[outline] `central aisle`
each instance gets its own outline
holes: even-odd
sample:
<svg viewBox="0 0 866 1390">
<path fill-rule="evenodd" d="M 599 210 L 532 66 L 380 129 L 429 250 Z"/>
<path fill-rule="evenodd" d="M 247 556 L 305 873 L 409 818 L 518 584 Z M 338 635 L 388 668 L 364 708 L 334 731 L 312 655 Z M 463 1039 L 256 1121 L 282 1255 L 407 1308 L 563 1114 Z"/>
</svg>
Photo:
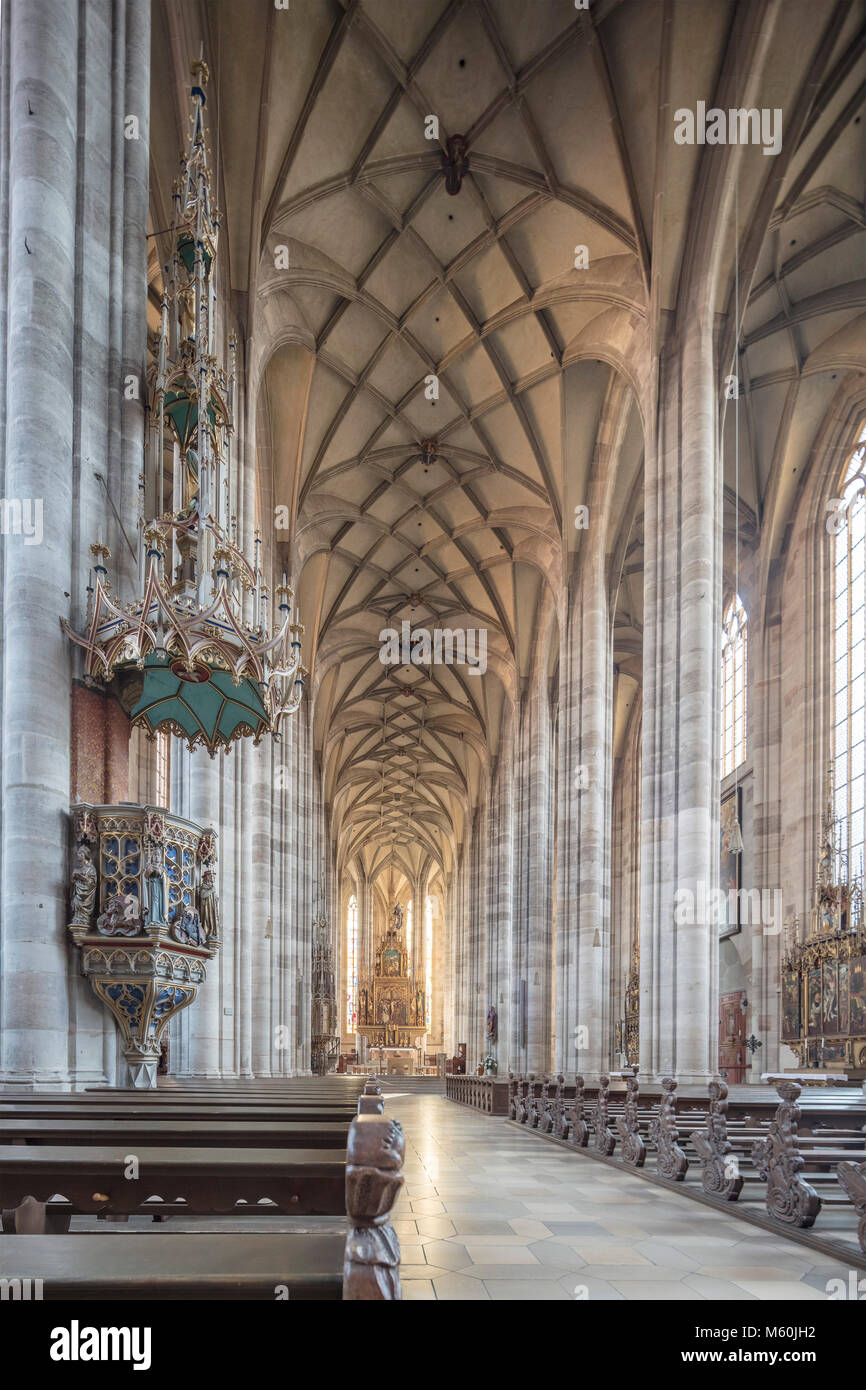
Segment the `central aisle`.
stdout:
<svg viewBox="0 0 866 1390">
<path fill-rule="evenodd" d="M 394 1078 L 382 1083 L 387 1112 L 402 1123 L 406 1137 L 405 1188 L 395 1208 L 394 1224 L 401 1244 L 404 1299 L 489 1300 L 651 1299 L 656 1300 L 827 1300 L 826 1281 L 849 1276 L 839 1262 L 647 1182 L 570 1153 L 505 1123 L 446 1101 L 442 1094 L 418 1094 L 418 1084 Z"/>
</svg>

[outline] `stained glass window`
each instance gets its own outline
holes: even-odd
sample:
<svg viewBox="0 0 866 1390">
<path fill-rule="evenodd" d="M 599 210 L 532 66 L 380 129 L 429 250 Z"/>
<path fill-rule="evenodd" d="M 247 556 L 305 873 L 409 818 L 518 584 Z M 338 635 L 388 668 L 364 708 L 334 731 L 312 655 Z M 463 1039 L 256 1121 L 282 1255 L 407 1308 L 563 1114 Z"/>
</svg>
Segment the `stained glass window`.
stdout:
<svg viewBox="0 0 866 1390">
<path fill-rule="evenodd" d="M 164 731 L 159 731 L 156 736 L 156 804 L 169 810 L 170 784 L 170 735 Z"/>
<path fill-rule="evenodd" d="M 412 899 L 408 899 L 405 922 L 405 946 L 407 954 L 407 964 L 409 973 L 411 974 L 412 968 L 411 952 L 412 950 L 412 936 L 413 904 Z"/>
<path fill-rule="evenodd" d="M 431 1026 L 432 972 L 433 935 L 433 897 L 427 896 L 425 903 L 425 990 L 426 1012 L 426 1027 L 429 1032 Z"/>
<path fill-rule="evenodd" d="M 841 869 L 846 867 L 851 879 L 862 875 L 864 864 L 864 703 L 864 650 L 866 646 L 866 617 L 864 611 L 864 555 L 866 551 L 866 430 L 865 426 L 846 471 L 841 497 L 831 504 L 830 530 L 836 531 L 833 542 L 834 564 L 834 762 L 835 814 L 840 831 L 837 843 Z"/>
<path fill-rule="evenodd" d="M 746 714 L 748 618 L 739 595 L 734 595 L 727 607 L 724 618 L 721 667 L 722 705 L 721 774 L 723 778 L 740 766 L 747 756 Z"/>
<path fill-rule="evenodd" d="M 348 1033 L 355 1033 L 357 1024 L 358 970 L 358 928 L 356 899 L 353 894 L 349 899 L 347 910 L 346 933 L 346 972 L 347 986 L 346 1029 Z"/>
</svg>

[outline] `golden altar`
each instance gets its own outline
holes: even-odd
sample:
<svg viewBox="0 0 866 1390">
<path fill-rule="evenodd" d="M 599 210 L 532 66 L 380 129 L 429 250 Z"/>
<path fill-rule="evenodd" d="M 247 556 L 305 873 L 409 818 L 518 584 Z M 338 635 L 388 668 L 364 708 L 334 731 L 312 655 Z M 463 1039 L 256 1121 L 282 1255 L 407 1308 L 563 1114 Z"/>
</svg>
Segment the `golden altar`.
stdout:
<svg viewBox="0 0 866 1390">
<path fill-rule="evenodd" d="M 408 955 L 399 926 L 392 926 L 384 935 L 377 949 L 373 977 L 359 984 L 357 1033 L 366 1039 L 369 1048 L 416 1049 L 422 1046 L 427 1032 L 425 991 L 410 972 Z"/>
<path fill-rule="evenodd" d="M 796 930 L 786 934 L 781 971 L 781 1038 L 795 1054 L 800 1070 L 843 1071 L 850 1080 L 861 1080 L 866 1074 L 866 925 L 863 914 L 862 885 L 859 877 L 850 876 L 836 849 L 836 832 L 831 781 L 823 820 L 815 887 L 815 902 L 806 938 L 800 941 Z"/>
</svg>

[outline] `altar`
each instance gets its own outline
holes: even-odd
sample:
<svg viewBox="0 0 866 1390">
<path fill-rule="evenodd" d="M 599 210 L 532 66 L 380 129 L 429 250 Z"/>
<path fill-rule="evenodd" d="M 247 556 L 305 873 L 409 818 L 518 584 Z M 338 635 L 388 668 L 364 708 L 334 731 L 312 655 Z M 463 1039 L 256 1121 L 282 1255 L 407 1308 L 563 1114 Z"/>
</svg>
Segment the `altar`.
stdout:
<svg viewBox="0 0 866 1390">
<path fill-rule="evenodd" d="M 392 1062 L 395 1074 L 414 1074 L 415 1061 L 420 1061 L 427 1032 L 425 991 L 410 971 L 408 951 L 402 937 L 402 909 L 398 906 L 392 911 L 392 924 L 382 937 L 375 953 L 374 972 L 372 978 L 361 982 L 358 994 L 357 1035 L 365 1041 L 368 1053 L 377 1059 L 380 1055 Z"/>
<path fill-rule="evenodd" d="M 380 1075 L 415 1075 L 418 1055 L 417 1050 L 412 1047 L 375 1047 L 370 1049 L 370 1055 L 377 1067 Z"/>
</svg>

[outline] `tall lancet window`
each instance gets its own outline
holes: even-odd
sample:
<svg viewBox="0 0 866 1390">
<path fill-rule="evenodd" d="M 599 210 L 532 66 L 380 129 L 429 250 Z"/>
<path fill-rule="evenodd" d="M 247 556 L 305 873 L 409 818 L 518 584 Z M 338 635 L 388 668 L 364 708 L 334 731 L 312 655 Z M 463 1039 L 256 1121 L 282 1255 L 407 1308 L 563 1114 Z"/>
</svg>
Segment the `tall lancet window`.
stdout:
<svg viewBox="0 0 866 1390">
<path fill-rule="evenodd" d="M 407 963 L 409 971 L 411 974 L 412 964 L 411 956 L 412 946 L 413 901 L 409 898 L 406 911 L 405 938 L 405 945 L 407 953 Z"/>
<path fill-rule="evenodd" d="M 431 1026 L 432 974 L 433 936 L 433 897 L 427 896 L 425 903 L 425 979 L 426 1027 L 429 1032 Z"/>
<path fill-rule="evenodd" d="M 866 611 L 864 607 L 864 555 L 866 551 L 866 430 L 865 426 L 846 472 L 840 499 L 834 499 L 832 520 L 835 575 L 834 596 L 834 763 L 835 813 L 840 829 L 837 846 L 851 878 L 861 875 L 864 865 L 864 668 L 864 648 L 866 644 Z"/>
<path fill-rule="evenodd" d="M 346 978 L 347 982 L 346 1007 L 346 1031 L 353 1034 L 356 1030 L 357 1020 L 358 977 L 358 919 L 356 898 L 353 894 L 349 899 L 347 908 L 346 931 Z"/>
<path fill-rule="evenodd" d="M 734 595 L 725 611 L 723 631 L 721 669 L 722 693 L 722 715 L 721 774 L 724 778 L 742 764 L 747 754 L 746 716 L 747 712 L 747 674 L 748 618 L 739 595 Z"/>
<path fill-rule="evenodd" d="M 156 733 L 156 802 L 158 806 L 168 809 L 170 804 L 170 734 L 162 729 Z"/>
</svg>

